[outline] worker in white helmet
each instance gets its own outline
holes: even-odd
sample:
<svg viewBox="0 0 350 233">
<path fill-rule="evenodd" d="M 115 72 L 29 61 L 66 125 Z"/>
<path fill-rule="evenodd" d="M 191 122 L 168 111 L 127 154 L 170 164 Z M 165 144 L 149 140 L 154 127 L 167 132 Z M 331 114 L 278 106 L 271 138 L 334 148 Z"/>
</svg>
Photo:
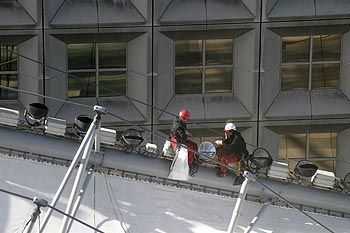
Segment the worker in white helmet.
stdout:
<svg viewBox="0 0 350 233">
<path fill-rule="evenodd" d="M 220 146 L 217 149 L 217 157 L 218 161 L 224 164 L 235 163 L 239 162 L 241 158 L 247 154 L 248 152 L 246 149 L 246 145 L 245 141 L 241 135 L 237 130 L 235 124 L 231 122 L 230 122 L 225 125 L 224 132 L 224 139 L 222 140 L 216 140 L 215 143 Z M 223 177 L 228 175 L 228 170 L 229 169 L 224 166 L 220 166 L 220 169 L 216 176 Z"/>
</svg>

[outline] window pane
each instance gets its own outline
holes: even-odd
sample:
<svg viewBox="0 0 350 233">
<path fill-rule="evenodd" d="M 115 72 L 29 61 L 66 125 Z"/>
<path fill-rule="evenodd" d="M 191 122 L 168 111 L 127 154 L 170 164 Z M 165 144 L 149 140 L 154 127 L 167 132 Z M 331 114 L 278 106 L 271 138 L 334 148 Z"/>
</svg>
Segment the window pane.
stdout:
<svg viewBox="0 0 350 233">
<path fill-rule="evenodd" d="M 198 94 L 202 93 L 202 69 L 182 69 L 178 70 L 175 70 L 175 94 Z"/>
<path fill-rule="evenodd" d="M 95 72 L 87 72 L 83 73 L 69 73 L 68 82 L 68 97 L 95 97 L 96 95 L 96 79 Z"/>
<path fill-rule="evenodd" d="M 317 165 L 320 170 L 324 170 L 332 172 L 335 172 L 336 168 L 336 161 L 311 161 L 316 165 Z"/>
<path fill-rule="evenodd" d="M 339 79 L 340 65 L 338 64 L 316 64 L 312 65 L 312 89 L 338 89 L 339 85 Z"/>
<path fill-rule="evenodd" d="M 282 65 L 282 85 L 281 89 L 284 91 L 285 90 L 303 90 L 308 89 L 309 71 L 309 65 Z"/>
<path fill-rule="evenodd" d="M 68 68 L 69 70 L 76 69 L 91 69 L 95 68 L 96 59 L 95 50 L 95 45 L 93 44 L 69 44 L 67 45 L 68 55 Z"/>
<path fill-rule="evenodd" d="M 175 41 L 175 60 L 176 58 L 175 65 L 176 67 L 183 66 L 201 66 L 202 64 L 202 41 L 200 40 L 189 40 L 187 41 Z"/>
<path fill-rule="evenodd" d="M 338 61 L 340 60 L 341 40 L 341 36 L 339 35 L 319 35 L 313 37 L 313 61 Z"/>
<path fill-rule="evenodd" d="M 295 37 L 282 37 L 282 61 L 283 63 L 294 62 L 305 62 L 309 61 L 310 38 L 309 36 L 297 36 Z"/>
<path fill-rule="evenodd" d="M 232 68 L 209 68 L 211 69 L 206 69 L 205 74 L 205 93 L 225 93 L 232 92 Z"/>
<path fill-rule="evenodd" d="M 100 72 L 99 75 L 99 96 L 111 96 L 126 95 L 126 71 L 122 71 L 118 72 L 114 71 L 112 72 Z"/>
<path fill-rule="evenodd" d="M 279 158 L 282 159 L 286 158 L 293 159 L 297 158 L 299 159 L 306 158 L 306 134 L 285 134 L 287 135 L 281 134 L 283 135 L 279 135 Z"/>
<path fill-rule="evenodd" d="M 231 39 L 218 39 L 214 40 L 207 40 L 206 43 L 206 65 L 232 65 L 233 63 L 233 40 Z"/>
<path fill-rule="evenodd" d="M 309 154 L 309 158 L 335 158 L 336 156 L 336 140 L 337 134 L 335 133 L 314 133 L 310 134 L 310 143 Z"/>
<path fill-rule="evenodd" d="M 0 45 L 0 71 L 17 71 L 17 46 L 13 45 Z"/>
<path fill-rule="evenodd" d="M 3 86 L 19 89 L 18 88 L 18 78 L 17 74 L 2 74 L 1 76 L 0 74 L 1 84 Z M 3 100 L 11 100 L 18 99 L 18 93 L 15 91 L 11 91 L 6 89 L 0 88 L 0 99 Z"/>
<path fill-rule="evenodd" d="M 125 68 L 126 66 L 126 43 L 100 43 L 99 46 L 99 67 L 102 68 Z"/>
</svg>

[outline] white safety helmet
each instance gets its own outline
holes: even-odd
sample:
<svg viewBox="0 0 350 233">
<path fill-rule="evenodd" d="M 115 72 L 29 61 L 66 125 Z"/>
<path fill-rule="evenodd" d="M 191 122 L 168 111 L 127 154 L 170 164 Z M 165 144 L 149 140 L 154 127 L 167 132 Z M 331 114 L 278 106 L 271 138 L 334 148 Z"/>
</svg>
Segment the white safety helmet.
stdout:
<svg viewBox="0 0 350 233">
<path fill-rule="evenodd" d="M 235 124 L 231 123 L 228 123 L 225 125 L 224 132 L 227 132 L 233 130 L 234 130 L 235 132 L 236 128 Z"/>
</svg>

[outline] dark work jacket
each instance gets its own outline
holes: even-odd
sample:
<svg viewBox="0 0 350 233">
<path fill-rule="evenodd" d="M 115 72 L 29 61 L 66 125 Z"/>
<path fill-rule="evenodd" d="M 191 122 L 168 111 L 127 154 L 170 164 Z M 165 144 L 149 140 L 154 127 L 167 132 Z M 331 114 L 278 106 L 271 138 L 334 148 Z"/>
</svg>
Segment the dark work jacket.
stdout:
<svg viewBox="0 0 350 233">
<path fill-rule="evenodd" d="M 238 156 L 241 158 L 244 156 L 246 156 L 248 152 L 246 149 L 246 145 L 245 141 L 239 132 L 235 131 L 229 138 L 223 140 L 223 147 L 228 150 L 232 152 L 233 154 Z"/>
<path fill-rule="evenodd" d="M 175 138 L 177 142 L 182 143 L 186 141 L 187 140 L 187 136 L 186 134 L 187 128 L 186 123 L 182 121 L 177 117 L 176 117 L 173 122 L 173 125 L 171 131 L 171 136 Z"/>
</svg>

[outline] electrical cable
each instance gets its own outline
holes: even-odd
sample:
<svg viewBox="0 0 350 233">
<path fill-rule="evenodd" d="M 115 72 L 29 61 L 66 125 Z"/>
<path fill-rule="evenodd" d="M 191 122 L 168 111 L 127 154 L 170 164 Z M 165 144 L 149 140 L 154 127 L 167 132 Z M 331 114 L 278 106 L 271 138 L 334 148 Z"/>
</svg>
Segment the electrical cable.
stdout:
<svg viewBox="0 0 350 233">
<path fill-rule="evenodd" d="M 257 184 L 258 183 L 267 189 L 279 198 L 287 203 L 300 212 L 307 216 L 315 222 L 314 218 L 309 215 L 305 212 L 298 208 L 294 205 L 288 202 L 287 200 L 277 193 L 257 179 L 256 178 Z M 238 172 L 243 175 L 242 171 L 228 165 L 222 163 L 208 156 L 188 148 L 188 150 L 197 154 L 213 162 L 218 165 L 223 166 L 235 172 Z M 154 132 L 152 132 L 146 128 L 135 124 L 115 114 L 111 113 L 107 113 L 107 114 L 123 121 L 131 125 L 142 129 L 162 139 L 167 140 L 169 140 L 167 138 Z M 55 100 L 65 102 L 72 104 L 76 104 L 83 107 L 92 108 L 91 106 L 79 104 L 70 101 L 64 100 L 58 98 L 54 98 Z M 49 98 L 49 97 L 27 91 L 24 91 L 24 92 L 28 94 L 35 95 L 39 95 L 45 98 Z M 66 213 L 53 207 L 48 205 L 51 208 L 56 211 L 68 216 Z M 79 220 L 74 218 L 75 217 L 70 217 L 73 219 L 85 225 L 86 224 Z M 24 90 L 9 88 L 15 91 L 22 91 Z M 325 227 L 329 232 L 333 232 L 326 227 Z M 316 222 L 318 223 L 322 226 L 324 226 L 317 221 Z M 0 89 L 4 86 L 0 85 Z M 175 144 L 180 145 L 179 143 L 175 143 Z M 27 199 L 28 197 L 23 196 Z"/>
<path fill-rule="evenodd" d="M 58 209 L 48 204 L 47 203 L 47 207 L 48 207 L 70 218 L 98 232 L 103 233 L 105 233 L 104 232 L 84 222 L 83 221 L 76 218 L 70 215 L 65 213 L 65 212 Z M 13 192 L 5 190 L 1 188 L 0 187 L 0 192 L 6 193 L 7 194 L 19 197 L 23 199 L 24 199 L 28 200 L 33 201 L 33 198 L 20 194 Z M 26 226 L 30 222 L 32 218 L 27 222 Z"/>
</svg>

